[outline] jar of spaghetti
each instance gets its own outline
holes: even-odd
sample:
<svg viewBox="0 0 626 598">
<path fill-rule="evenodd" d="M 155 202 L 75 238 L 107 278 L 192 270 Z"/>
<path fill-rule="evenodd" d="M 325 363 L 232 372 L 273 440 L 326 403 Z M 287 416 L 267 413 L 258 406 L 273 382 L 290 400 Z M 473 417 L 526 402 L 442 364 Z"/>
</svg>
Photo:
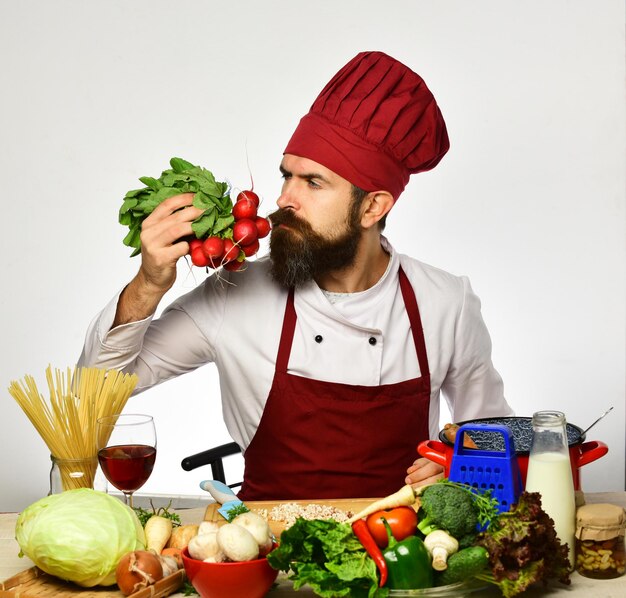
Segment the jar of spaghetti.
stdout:
<svg viewBox="0 0 626 598">
<path fill-rule="evenodd" d="M 68 490 L 80 488 L 90 488 L 105 491 L 107 490 L 106 482 L 99 473 L 97 457 L 79 458 L 75 459 L 59 458 L 51 455 L 50 486 L 49 494 L 56 494 Z"/>
<path fill-rule="evenodd" d="M 577 509 L 576 544 L 576 569 L 578 573 L 586 577 L 598 579 L 611 579 L 623 575 L 626 569 L 625 558 L 626 554 L 625 543 L 626 511 L 621 506 L 610 504 L 586 504 Z"/>
</svg>

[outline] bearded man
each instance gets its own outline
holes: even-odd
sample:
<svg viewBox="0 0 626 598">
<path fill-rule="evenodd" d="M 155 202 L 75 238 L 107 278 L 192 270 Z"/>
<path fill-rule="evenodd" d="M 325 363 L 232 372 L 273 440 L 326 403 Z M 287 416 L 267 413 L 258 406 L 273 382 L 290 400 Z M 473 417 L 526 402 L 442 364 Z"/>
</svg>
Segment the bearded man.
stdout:
<svg viewBox="0 0 626 598">
<path fill-rule="evenodd" d="M 386 218 L 412 175 L 435 167 L 449 148 L 447 129 L 437 103 L 421 77 L 403 64 L 381 52 L 365 52 L 356 56 L 331 79 L 300 123 L 286 147 L 280 167 L 284 180 L 277 210 L 271 216 L 270 255 L 249 263 L 245 270 L 215 274 L 153 318 L 160 301 L 176 280 L 176 261 L 188 253 L 191 222 L 201 214 L 187 193 L 163 201 L 142 224 L 142 262 L 136 277 L 98 315 L 89 328 L 80 364 L 136 372 L 140 379 L 137 392 L 211 362 L 218 367 L 225 425 L 245 457 L 244 481 L 239 496 L 245 500 L 386 496 L 405 483 L 420 485 L 442 476 L 442 467 L 424 459 L 415 459 L 417 444 L 438 434 L 440 394 L 445 396 L 455 421 L 513 414 L 503 395 L 503 382 L 491 363 L 491 342 L 480 312 L 480 302 L 466 280 L 397 253 L 382 234 Z"/>
</svg>

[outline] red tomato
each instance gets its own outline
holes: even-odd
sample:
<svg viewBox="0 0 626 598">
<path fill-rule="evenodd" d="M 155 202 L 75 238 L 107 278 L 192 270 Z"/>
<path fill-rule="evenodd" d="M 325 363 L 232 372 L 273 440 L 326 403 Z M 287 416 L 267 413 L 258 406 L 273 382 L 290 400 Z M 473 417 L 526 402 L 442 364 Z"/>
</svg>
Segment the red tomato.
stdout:
<svg viewBox="0 0 626 598">
<path fill-rule="evenodd" d="M 386 519 L 392 531 L 392 534 L 398 542 L 416 533 L 417 523 L 418 520 L 416 512 L 413 508 L 407 506 L 403 506 L 388 510 L 378 511 L 368 516 L 366 520 L 367 526 L 379 547 L 384 548 L 388 546 L 388 538 L 386 528 L 382 519 Z"/>
</svg>

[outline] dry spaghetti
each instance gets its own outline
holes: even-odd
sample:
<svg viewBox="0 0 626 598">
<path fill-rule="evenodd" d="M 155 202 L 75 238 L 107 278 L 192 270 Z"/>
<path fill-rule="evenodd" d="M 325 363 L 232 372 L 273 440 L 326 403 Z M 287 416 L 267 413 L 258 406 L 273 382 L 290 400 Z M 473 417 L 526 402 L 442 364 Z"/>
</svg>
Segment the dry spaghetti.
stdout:
<svg viewBox="0 0 626 598">
<path fill-rule="evenodd" d="M 137 382 L 137 376 L 133 374 L 124 374 L 116 370 L 107 370 L 96 368 L 67 368 L 66 372 L 47 366 L 46 377 L 49 393 L 48 400 L 40 393 L 33 377 L 27 374 L 22 382 L 12 381 L 8 390 L 20 406 L 48 447 L 53 457 L 59 465 L 64 490 L 85 486 L 92 486 L 97 464 L 98 439 L 96 422 L 98 418 L 121 413 Z M 74 469 L 78 465 L 85 475 L 74 477 Z"/>
</svg>

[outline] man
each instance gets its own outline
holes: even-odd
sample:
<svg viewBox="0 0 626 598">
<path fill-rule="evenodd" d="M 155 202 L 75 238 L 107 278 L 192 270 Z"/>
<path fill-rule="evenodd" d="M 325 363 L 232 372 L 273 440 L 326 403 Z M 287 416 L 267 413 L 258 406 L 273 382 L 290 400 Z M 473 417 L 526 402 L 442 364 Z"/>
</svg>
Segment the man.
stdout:
<svg viewBox="0 0 626 598">
<path fill-rule="evenodd" d="M 412 174 L 434 168 L 449 148 L 447 131 L 438 106 L 422 79 L 401 63 L 378 51 L 356 55 L 325 87 L 288 142 L 280 167 L 285 181 L 273 215 L 269 256 L 250 263 L 244 272 L 221 273 L 227 284 L 213 276 L 166 309 L 160 319 L 152 319 L 161 299 L 175 281 L 177 260 L 188 252 L 187 236 L 200 211 L 191 205 L 191 194 L 166 199 L 142 224 L 142 261 L 138 274 L 91 324 L 81 360 L 83 364 L 135 371 L 140 375 L 139 391 L 213 361 L 219 370 L 224 416 L 229 432 L 245 453 L 245 474 L 240 496 L 243 500 L 378 496 L 393 492 L 404 483 L 421 484 L 441 476 L 441 467 L 423 459 L 414 460 L 418 443 L 437 434 L 440 390 L 444 391 L 455 420 L 512 414 L 503 396 L 502 382 L 491 362 L 489 336 L 480 314 L 480 304 L 467 281 L 397 253 L 381 234 L 387 216 Z"/>
</svg>

